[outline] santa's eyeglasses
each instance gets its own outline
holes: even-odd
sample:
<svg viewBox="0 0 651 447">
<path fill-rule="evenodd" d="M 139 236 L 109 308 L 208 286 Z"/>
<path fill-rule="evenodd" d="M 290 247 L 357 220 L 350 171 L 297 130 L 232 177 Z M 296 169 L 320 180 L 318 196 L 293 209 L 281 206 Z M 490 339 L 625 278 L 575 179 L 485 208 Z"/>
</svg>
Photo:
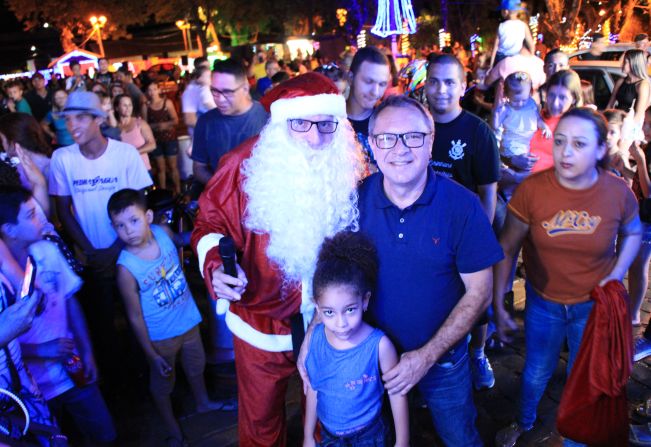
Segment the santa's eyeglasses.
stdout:
<svg viewBox="0 0 651 447">
<path fill-rule="evenodd" d="M 326 134 L 330 134 L 335 132 L 338 125 L 338 121 L 316 121 L 318 122 L 302 119 L 289 119 L 290 127 L 293 131 L 304 133 L 311 131 L 312 126 L 316 125 L 319 133 Z"/>
<path fill-rule="evenodd" d="M 406 133 L 400 134 L 387 133 L 372 135 L 376 146 L 380 149 L 388 150 L 394 148 L 399 140 L 402 140 L 405 147 L 412 148 L 419 148 L 423 146 L 426 136 L 430 135 L 430 133 L 416 132 L 410 132 Z"/>
</svg>

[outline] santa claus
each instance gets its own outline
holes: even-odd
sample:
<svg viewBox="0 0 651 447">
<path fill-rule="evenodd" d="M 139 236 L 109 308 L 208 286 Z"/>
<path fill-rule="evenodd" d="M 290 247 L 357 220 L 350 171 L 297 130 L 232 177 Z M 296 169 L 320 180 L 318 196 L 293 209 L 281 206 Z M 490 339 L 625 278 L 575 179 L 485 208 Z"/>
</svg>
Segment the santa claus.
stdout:
<svg viewBox="0 0 651 447">
<path fill-rule="evenodd" d="M 218 309 L 226 312 L 226 322 L 233 334 L 239 395 L 239 412 L 238 417 L 240 446 L 284 446 L 286 439 L 284 401 L 289 378 L 295 371 L 290 320 L 301 313 L 308 323 L 313 313 L 310 286 L 319 247 L 324 239 L 346 228 L 357 229 L 358 216 L 356 186 L 363 173 L 363 157 L 346 116 L 345 102 L 334 83 L 320 74 L 308 73 L 287 81 L 271 90 L 261 101 L 271 112 L 271 119 L 259 136 L 249 140 L 222 158 L 217 171 L 199 201 L 199 213 L 191 240 L 198 256 L 200 268 L 212 297 L 219 300 Z M 233 238 L 237 254 L 237 278 L 225 275 L 218 249 L 219 241 L 225 234 Z"/>
</svg>

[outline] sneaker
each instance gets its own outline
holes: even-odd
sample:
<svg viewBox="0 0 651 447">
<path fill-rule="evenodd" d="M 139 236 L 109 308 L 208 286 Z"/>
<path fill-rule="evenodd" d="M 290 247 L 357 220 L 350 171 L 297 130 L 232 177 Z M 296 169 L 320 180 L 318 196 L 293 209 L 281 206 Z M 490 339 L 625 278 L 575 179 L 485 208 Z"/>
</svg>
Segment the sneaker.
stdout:
<svg viewBox="0 0 651 447">
<path fill-rule="evenodd" d="M 643 337 L 639 337 L 635 340 L 634 347 L 634 355 L 633 360 L 636 362 L 646 357 L 651 355 L 651 341 L 646 338 L 642 336 Z"/>
<path fill-rule="evenodd" d="M 493 370 L 487 357 L 485 356 L 481 356 L 483 357 L 471 359 L 471 370 L 473 386 L 476 390 L 492 388 L 495 383 L 495 379 Z"/>
<path fill-rule="evenodd" d="M 521 427 L 517 422 L 513 422 L 512 424 L 505 428 L 497 432 L 495 440 L 495 445 L 498 447 L 514 447 L 517 441 L 527 430 Z"/>
</svg>

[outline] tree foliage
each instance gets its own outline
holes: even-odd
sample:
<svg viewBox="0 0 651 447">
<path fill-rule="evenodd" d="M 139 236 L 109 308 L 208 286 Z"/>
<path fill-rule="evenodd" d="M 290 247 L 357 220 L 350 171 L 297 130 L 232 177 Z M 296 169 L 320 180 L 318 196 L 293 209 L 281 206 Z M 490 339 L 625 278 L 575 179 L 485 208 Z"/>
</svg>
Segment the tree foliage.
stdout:
<svg viewBox="0 0 651 447">
<path fill-rule="evenodd" d="M 258 33 L 273 31 L 282 34 L 312 34 L 325 24 L 324 18 L 333 19 L 332 4 L 325 4 L 319 0 L 243 0 L 143 0 L 126 2 L 122 0 L 6 0 L 9 7 L 22 22 L 27 30 L 40 26 L 46 21 L 60 31 L 64 50 L 69 50 L 74 36 L 77 43 L 88 35 L 91 30 L 89 18 L 94 15 L 105 15 L 108 19 L 107 26 L 101 31 L 107 38 L 128 36 L 127 26 L 153 22 L 157 23 L 174 22 L 180 19 L 187 20 L 199 35 L 206 49 L 210 25 L 214 26 L 219 36 L 229 38 L 236 36 L 254 42 Z"/>
</svg>

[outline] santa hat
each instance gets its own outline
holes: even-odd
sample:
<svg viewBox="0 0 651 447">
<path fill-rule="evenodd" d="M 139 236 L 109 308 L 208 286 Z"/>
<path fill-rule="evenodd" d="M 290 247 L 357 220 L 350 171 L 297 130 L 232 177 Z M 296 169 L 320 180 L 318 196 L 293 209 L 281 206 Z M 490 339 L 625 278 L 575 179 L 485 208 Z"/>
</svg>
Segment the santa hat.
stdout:
<svg viewBox="0 0 651 447">
<path fill-rule="evenodd" d="M 267 111 L 271 112 L 271 123 L 277 123 L 296 118 L 303 118 L 313 115 L 331 115 L 343 118 L 347 118 L 345 100 L 334 83 L 324 75 L 312 72 L 308 72 L 281 83 L 269 91 L 260 101 Z"/>
</svg>

